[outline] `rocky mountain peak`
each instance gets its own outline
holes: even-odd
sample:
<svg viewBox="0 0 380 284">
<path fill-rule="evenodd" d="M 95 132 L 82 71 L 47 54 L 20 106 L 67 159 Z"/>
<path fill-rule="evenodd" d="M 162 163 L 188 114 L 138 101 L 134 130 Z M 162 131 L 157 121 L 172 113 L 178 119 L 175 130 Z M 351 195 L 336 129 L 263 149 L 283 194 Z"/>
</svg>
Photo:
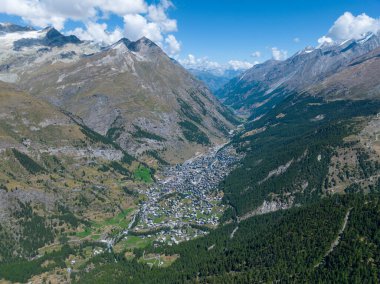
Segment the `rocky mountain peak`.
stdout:
<svg viewBox="0 0 380 284">
<path fill-rule="evenodd" d="M 69 43 L 77 44 L 81 43 L 81 40 L 75 36 L 74 35 L 66 36 L 60 33 L 59 31 L 52 27 L 45 29 L 46 33 L 45 38 L 46 45 L 51 46 L 62 46 Z"/>
<path fill-rule="evenodd" d="M 143 37 L 138 40 L 134 42 L 131 42 L 128 47 L 131 51 L 136 52 L 142 54 L 156 53 L 158 52 L 163 53 L 163 52 L 159 46 L 149 39 L 145 37 Z"/>
<path fill-rule="evenodd" d="M 121 49 L 125 51 L 136 53 L 146 58 L 147 59 L 160 55 L 165 55 L 161 48 L 152 41 L 145 37 L 142 38 L 136 41 L 130 41 L 129 39 L 125 38 L 120 39 L 119 41 L 107 48 L 106 49 L 106 50 L 115 49 Z"/>
<path fill-rule="evenodd" d="M 126 46 L 127 47 L 132 43 L 129 39 L 125 38 L 120 39 L 118 42 L 117 41 L 114 45 L 114 46 L 122 44 Z"/>
<path fill-rule="evenodd" d="M 52 27 L 48 27 L 40 31 L 36 31 L 34 30 L 19 34 L 15 39 L 13 43 L 13 49 L 17 51 L 21 50 L 21 49 L 30 47 L 35 46 L 58 47 L 63 46 L 67 44 L 80 44 L 82 41 L 75 36 L 74 35 L 66 36 L 60 33 L 59 31 Z"/>
</svg>

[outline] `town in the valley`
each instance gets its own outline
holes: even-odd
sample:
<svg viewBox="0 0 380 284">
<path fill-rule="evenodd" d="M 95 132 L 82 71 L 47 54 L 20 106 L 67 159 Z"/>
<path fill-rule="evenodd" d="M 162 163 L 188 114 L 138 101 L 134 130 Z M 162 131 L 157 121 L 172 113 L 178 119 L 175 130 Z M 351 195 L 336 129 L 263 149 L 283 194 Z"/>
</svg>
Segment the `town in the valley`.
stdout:
<svg viewBox="0 0 380 284">
<path fill-rule="evenodd" d="M 222 145 L 212 149 L 208 153 L 197 156 L 183 163 L 185 164 L 168 167 L 162 172 L 161 177 L 153 186 L 148 189 L 140 192 L 146 196 L 146 200 L 140 205 L 140 209 L 136 215 L 136 223 L 130 231 L 133 234 L 137 234 L 142 238 L 153 238 L 157 244 L 161 243 L 170 245 L 194 238 L 201 235 L 207 234 L 208 230 L 217 226 L 226 206 L 222 203 L 223 193 L 218 190 L 218 185 L 234 167 L 241 157 L 235 151 L 231 146 Z"/>
</svg>

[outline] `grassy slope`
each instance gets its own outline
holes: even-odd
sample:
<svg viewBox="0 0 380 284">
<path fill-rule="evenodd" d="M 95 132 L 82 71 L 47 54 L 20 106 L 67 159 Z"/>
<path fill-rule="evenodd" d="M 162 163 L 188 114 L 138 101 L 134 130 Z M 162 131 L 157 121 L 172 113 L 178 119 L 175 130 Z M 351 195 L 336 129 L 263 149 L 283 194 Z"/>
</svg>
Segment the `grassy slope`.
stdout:
<svg viewBox="0 0 380 284">
<path fill-rule="evenodd" d="M 9 261 L 15 258 L 25 256 L 34 256 L 42 246 L 53 244 L 56 248 L 60 242 L 76 241 L 85 237 L 99 239 L 101 234 L 112 233 L 126 228 L 131 210 L 135 208 L 135 196 L 124 193 L 123 186 L 133 188 L 141 183 L 137 178 L 134 182 L 132 173 L 136 168 L 140 169 L 140 180 L 151 181 L 150 172 L 126 154 L 121 153 L 120 147 L 107 138 L 79 124 L 47 103 L 36 99 L 22 92 L 17 91 L 8 84 L 0 83 L 0 157 L 3 161 L 0 165 L 0 188 L 5 190 L 2 194 L 6 201 L 2 205 L 3 212 L 10 215 L 2 224 L 3 237 L 10 240 L 3 242 L 7 245 L 0 247 L 0 261 Z M 123 158 L 119 161 L 110 162 L 106 157 L 96 157 L 86 154 L 88 148 L 119 152 Z M 93 223 L 98 225 L 93 232 L 88 233 L 84 230 Z M 27 243 L 32 238 L 41 239 L 41 242 L 35 241 L 35 245 Z M 55 149 L 67 149 L 71 150 L 66 153 L 61 151 L 49 152 Z M 29 203 L 19 203 L 19 199 L 32 201 Z M 27 242 L 22 242 L 14 236 L 19 236 Z M 44 234 L 52 237 L 44 240 Z M 23 206 L 27 206 L 28 210 L 22 210 Z"/>
</svg>

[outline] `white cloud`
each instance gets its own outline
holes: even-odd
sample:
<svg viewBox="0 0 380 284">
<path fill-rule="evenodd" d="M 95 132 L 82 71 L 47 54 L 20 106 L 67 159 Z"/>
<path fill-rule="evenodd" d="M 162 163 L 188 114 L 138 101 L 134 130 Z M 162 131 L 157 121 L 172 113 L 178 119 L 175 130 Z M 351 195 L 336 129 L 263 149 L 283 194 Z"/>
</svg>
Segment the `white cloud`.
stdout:
<svg viewBox="0 0 380 284">
<path fill-rule="evenodd" d="M 133 41 L 138 39 L 144 36 L 156 42 L 160 42 L 163 40 L 163 36 L 158 24 L 153 22 L 149 22 L 145 17 L 139 14 L 132 14 L 124 16 L 125 34 L 127 38 Z"/>
<path fill-rule="evenodd" d="M 186 68 L 190 69 L 194 69 L 211 72 L 216 75 L 222 75 L 226 70 L 230 70 L 232 69 L 236 71 L 239 70 L 244 70 L 248 69 L 252 67 L 259 62 L 250 63 L 250 62 L 235 60 L 231 60 L 226 64 L 222 64 L 215 61 L 210 60 L 206 57 L 196 58 L 194 55 L 190 54 L 184 59 L 179 59 L 179 62 Z"/>
<path fill-rule="evenodd" d="M 236 70 L 234 71 L 241 70 L 246 70 L 253 67 L 254 65 L 255 64 L 246 61 L 232 60 L 231 59 L 228 63 L 231 69 Z"/>
<path fill-rule="evenodd" d="M 257 58 L 261 57 L 261 52 L 260 51 L 256 51 L 252 53 L 251 56 L 255 58 Z"/>
<path fill-rule="evenodd" d="M 144 0 L 90 0 L 90 3 L 95 3 L 100 8 L 105 11 L 111 12 L 120 15 L 122 15 L 134 13 L 145 13 L 147 10 L 147 5 Z M 55 3 L 58 0 L 54 0 Z"/>
<path fill-rule="evenodd" d="M 148 7 L 144 0 L 68 0 L 2 0 L 0 8 L 0 12 L 20 16 L 26 21 L 34 25 L 42 27 L 52 24 L 58 29 L 62 29 L 65 22 L 69 19 L 81 21 L 86 21 L 90 19 L 95 19 L 98 15 L 100 11 L 104 13 L 113 13 L 120 16 L 127 14 L 140 13 L 146 13 L 148 8 Z"/>
<path fill-rule="evenodd" d="M 331 38 L 326 36 L 324 36 L 318 39 L 319 46 L 320 45 L 327 44 L 331 44 L 335 41 Z"/>
<path fill-rule="evenodd" d="M 300 42 L 300 38 L 296 37 L 292 40 L 296 43 L 299 43 Z"/>
<path fill-rule="evenodd" d="M 166 48 L 169 54 L 169 55 L 174 56 L 176 55 L 180 52 L 181 48 L 181 43 L 176 39 L 174 35 L 170 34 L 165 38 Z"/>
<path fill-rule="evenodd" d="M 285 50 L 281 50 L 276 47 L 272 47 L 271 49 L 272 53 L 272 58 L 275 60 L 285 60 L 288 56 L 288 52 Z"/>
<path fill-rule="evenodd" d="M 171 2 L 164 0 L 158 5 L 150 5 L 148 9 L 148 19 L 158 24 L 163 32 L 173 32 L 177 31 L 177 21 L 172 19 L 169 19 L 166 13 L 166 10 L 172 6 Z"/>
<path fill-rule="evenodd" d="M 21 0 L 2 0 L 0 7 L 0 12 L 12 15 L 16 15 L 22 17 L 26 21 L 38 26 L 45 26 L 49 24 L 53 24 L 55 26 L 59 29 L 63 28 L 65 20 L 66 20 L 64 15 L 61 15 L 64 13 L 57 13 L 50 15 L 47 5 L 48 3 L 43 4 L 36 0 L 27 0 L 29 1 Z M 89 14 L 94 11 L 87 10 L 88 15 Z"/>
<path fill-rule="evenodd" d="M 210 61 L 207 57 L 197 58 L 194 55 L 190 54 L 184 59 L 179 59 L 180 63 L 187 68 L 189 68 L 207 71 L 216 70 L 218 70 L 222 69 L 222 65 L 217 62 L 213 61 Z"/>
<path fill-rule="evenodd" d="M 355 16 L 351 12 L 346 12 L 336 20 L 333 26 L 329 29 L 328 34 L 317 40 L 320 44 L 325 42 L 329 43 L 334 42 L 340 42 L 349 39 L 358 39 L 362 37 L 366 33 L 371 32 L 376 33 L 380 31 L 380 19 L 377 19 L 370 17 L 364 13 L 357 16 Z"/>
<path fill-rule="evenodd" d="M 76 28 L 72 32 L 79 37 L 86 40 L 93 40 L 108 43 L 114 42 L 124 36 L 128 37 L 132 40 L 137 40 L 143 36 L 147 37 L 161 46 L 167 43 L 170 52 L 179 51 L 180 44 L 167 34 L 177 32 L 177 21 L 168 17 L 167 10 L 174 5 L 168 0 L 162 0 L 156 4 L 148 4 L 146 0 L 37 0 L 1 0 L 0 13 L 20 16 L 24 20 L 29 23 L 36 26 L 43 27 L 51 25 L 60 30 L 64 29 L 65 24 L 68 20 L 72 20 L 82 22 L 86 28 Z M 104 22 L 112 13 L 124 19 L 124 30 L 118 27 L 111 31 L 107 30 L 108 26 Z M 166 37 L 171 42 L 166 42 Z"/>
<path fill-rule="evenodd" d="M 88 22 L 86 25 L 86 29 L 78 28 L 75 29 L 71 31 L 67 32 L 67 34 L 72 34 L 83 40 L 91 40 L 95 38 L 98 40 L 96 41 L 106 44 L 110 44 L 114 43 L 123 37 L 123 32 L 120 28 L 116 28 L 111 32 L 107 32 L 107 24 L 105 23 L 100 24 L 98 23 L 92 22 Z"/>
</svg>

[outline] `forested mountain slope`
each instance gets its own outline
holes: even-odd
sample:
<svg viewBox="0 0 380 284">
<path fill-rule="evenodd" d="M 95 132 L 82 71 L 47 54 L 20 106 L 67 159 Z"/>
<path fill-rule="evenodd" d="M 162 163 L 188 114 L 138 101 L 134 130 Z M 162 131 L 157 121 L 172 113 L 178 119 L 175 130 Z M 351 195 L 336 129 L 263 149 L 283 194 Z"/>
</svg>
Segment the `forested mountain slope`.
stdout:
<svg viewBox="0 0 380 284">
<path fill-rule="evenodd" d="M 378 194 L 367 198 L 350 196 L 327 198 L 303 207 L 254 217 L 236 224 L 231 224 L 211 232 L 209 236 L 171 247 L 145 250 L 145 254 L 152 252 L 162 255 L 177 255 L 181 256 L 168 268 L 148 267 L 141 263 L 143 250 L 134 250 L 135 259 L 126 260 L 123 255 L 109 255 L 96 258 L 92 261 L 95 265 L 89 273 L 84 272 L 76 276 L 79 283 L 182 283 L 186 282 L 215 283 L 241 283 L 278 282 L 341 282 L 348 283 L 366 279 L 375 284 L 379 278 L 379 252 L 376 248 L 380 244 L 378 239 L 379 205 Z M 326 256 L 337 237 L 341 237 L 333 251 Z M 340 233 L 348 212 L 350 212 L 345 229 Z"/>
<path fill-rule="evenodd" d="M 266 115 L 262 119 L 248 123 L 242 133 L 234 138 L 233 143 L 239 151 L 246 154 L 239 167 L 229 175 L 222 185 L 225 195 L 226 202 L 232 205 L 239 217 L 248 213 L 256 214 L 255 210 L 261 210 L 266 211 L 294 205 L 317 199 L 324 195 L 336 192 L 335 187 L 339 182 L 348 187 L 355 177 L 360 180 L 364 177 L 374 176 L 374 180 L 366 185 L 366 189 L 377 180 L 376 176 L 380 173 L 379 160 L 379 155 L 376 149 L 379 143 L 373 135 L 368 136 L 364 130 L 374 119 L 377 123 L 376 115 L 380 108 L 380 102 L 367 100 L 355 101 L 338 101 L 327 103 L 320 98 L 293 94 Z M 378 124 L 371 131 L 380 131 Z M 344 191 L 344 185 L 338 191 Z M 366 147 L 370 142 L 373 147 Z"/>
</svg>

